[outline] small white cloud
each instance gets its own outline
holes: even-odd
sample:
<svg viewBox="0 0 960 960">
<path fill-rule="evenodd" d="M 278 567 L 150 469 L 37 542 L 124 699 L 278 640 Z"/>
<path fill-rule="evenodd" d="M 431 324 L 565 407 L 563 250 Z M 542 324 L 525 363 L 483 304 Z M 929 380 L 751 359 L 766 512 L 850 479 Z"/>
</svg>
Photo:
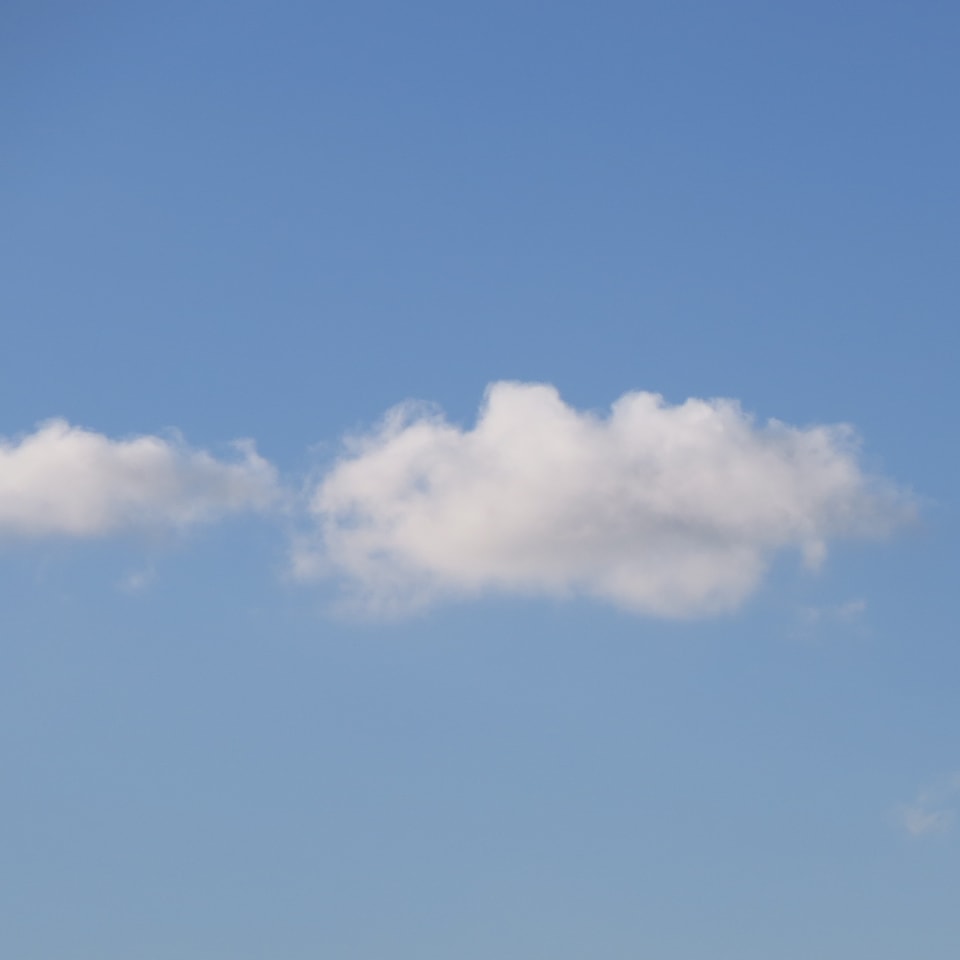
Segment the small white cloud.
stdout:
<svg viewBox="0 0 960 960">
<path fill-rule="evenodd" d="M 921 836 L 946 832 L 952 828 L 956 816 L 955 805 L 957 798 L 960 794 L 960 775 L 955 774 L 939 785 L 922 790 L 912 803 L 903 806 L 900 811 L 900 819 L 903 827 L 912 836 Z"/>
<path fill-rule="evenodd" d="M 935 810 L 928 809 L 921 805 L 912 805 L 904 808 L 902 818 L 905 829 L 913 836 L 920 836 L 935 833 L 945 832 L 952 824 L 954 817 L 954 811 L 945 809 Z"/>
<path fill-rule="evenodd" d="M 801 616 L 809 624 L 825 623 L 853 624 L 862 620 L 867 608 L 867 602 L 862 599 L 855 599 L 837 605 L 811 606 L 802 608 Z"/>
<path fill-rule="evenodd" d="M 133 571 L 122 577 L 118 584 L 118 588 L 125 593 L 132 594 L 141 593 L 152 583 L 155 578 L 155 570 L 151 567 Z"/>
<path fill-rule="evenodd" d="M 952 828 L 956 815 L 956 805 L 960 792 L 960 774 L 956 773 L 934 786 L 920 791 L 914 801 L 900 808 L 900 820 L 905 830 L 913 837 L 919 837 L 935 833 L 944 833 Z"/>
<path fill-rule="evenodd" d="M 606 417 L 571 409 L 549 384 L 493 383 L 473 429 L 455 427 L 434 410 L 407 404 L 392 410 L 376 430 L 348 442 L 345 454 L 314 487 L 309 505 L 317 527 L 294 551 L 293 570 L 301 577 L 345 576 L 370 610 L 402 613 L 446 596 L 494 590 L 558 595 L 580 593 L 603 598 L 635 612 L 671 617 L 706 615 L 735 609 L 756 588 L 776 551 L 795 547 L 811 567 L 821 563 L 831 538 L 883 535 L 912 513 L 910 498 L 860 470 L 855 433 L 847 426 L 792 427 L 774 420 L 759 426 L 732 400 L 689 400 L 673 407 L 652 393 L 629 393 L 620 398 Z"/>
<path fill-rule="evenodd" d="M 836 608 L 835 613 L 836 618 L 843 622 L 852 622 L 861 618 L 865 612 L 867 607 L 866 601 L 862 599 L 856 599 L 840 605 Z"/>
<path fill-rule="evenodd" d="M 178 440 L 146 435 L 118 441 L 57 419 L 41 425 L 34 433 L 15 439 L 0 438 L 0 537 L 33 537 L 48 536 L 93 537 L 131 530 L 164 527 L 182 528 L 216 519 L 230 512 L 267 509 L 278 497 L 277 473 L 248 440 L 235 443 L 236 460 L 223 461 L 202 450 L 191 449 Z"/>
</svg>

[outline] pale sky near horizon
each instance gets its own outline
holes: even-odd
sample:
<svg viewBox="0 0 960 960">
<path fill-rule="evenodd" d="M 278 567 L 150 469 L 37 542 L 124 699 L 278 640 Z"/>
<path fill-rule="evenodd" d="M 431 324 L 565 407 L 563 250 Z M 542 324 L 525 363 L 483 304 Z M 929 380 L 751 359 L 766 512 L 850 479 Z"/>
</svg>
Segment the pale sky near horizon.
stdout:
<svg viewBox="0 0 960 960">
<path fill-rule="evenodd" d="M 12 0 L 0 11 L 2 326 L 0 357 L 0 955 L 25 960 L 575 960 L 955 959 L 960 943 L 960 712 L 955 704 L 960 654 L 951 604 L 960 567 L 956 427 L 960 135 L 955 124 L 960 12 L 948 3 L 418 3 L 186 2 L 74 4 Z"/>
</svg>

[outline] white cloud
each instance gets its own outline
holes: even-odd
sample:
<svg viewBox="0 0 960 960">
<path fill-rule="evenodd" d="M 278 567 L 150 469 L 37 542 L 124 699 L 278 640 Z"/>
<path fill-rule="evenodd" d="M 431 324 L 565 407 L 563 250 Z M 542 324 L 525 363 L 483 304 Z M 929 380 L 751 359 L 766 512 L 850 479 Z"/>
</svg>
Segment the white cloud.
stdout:
<svg viewBox="0 0 960 960">
<path fill-rule="evenodd" d="M 845 624 L 854 624 L 862 619 L 867 609 L 867 602 L 862 599 L 853 599 L 837 605 L 809 606 L 802 608 L 801 615 L 808 624 L 815 624 L 823 622 Z"/>
<path fill-rule="evenodd" d="M 947 832 L 952 827 L 955 817 L 954 803 L 960 792 L 960 774 L 955 774 L 939 786 L 922 790 L 912 803 L 903 806 L 900 810 L 900 817 L 903 828 L 912 836 L 922 836 Z"/>
<path fill-rule="evenodd" d="M 235 461 L 218 460 L 205 451 L 191 449 L 178 440 L 147 435 L 118 441 L 55 419 L 42 425 L 33 433 L 13 440 L 0 438 L 0 537 L 28 537 L 49 536 L 92 537 L 135 529 L 166 527 L 181 528 L 217 518 L 229 512 L 265 508 L 277 497 L 276 470 L 257 454 L 251 442 L 237 442 Z"/>
<path fill-rule="evenodd" d="M 796 547 L 812 567 L 822 560 L 831 537 L 883 535 L 911 514 L 910 498 L 860 470 L 855 433 L 846 426 L 791 427 L 774 420 L 759 426 L 732 400 L 691 400 L 673 407 L 653 393 L 629 393 L 620 398 L 606 417 L 569 408 L 550 385 L 503 382 L 490 386 L 475 427 L 466 430 L 448 423 L 439 412 L 410 404 L 393 409 L 373 433 L 349 440 L 345 454 L 313 488 L 310 505 L 317 529 L 295 549 L 294 570 L 300 577 L 342 576 L 352 583 L 368 609 L 400 613 L 449 595 L 468 595 L 487 590 L 556 594 L 582 593 L 609 600 L 632 611 L 662 616 L 695 616 L 733 610 L 756 588 L 776 551 Z"/>
<path fill-rule="evenodd" d="M 147 589 L 155 579 L 156 573 L 153 567 L 146 567 L 141 569 L 132 571 L 120 579 L 117 585 L 122 592 L 129 594 L 135 594 L 140 593 Z"/>
<path fill-rule="evenodd" d="M 946 809 L 932 810 L 920 804 L 906 806 L 903 811 L 903 824 L 908 833 L 914 836 L 919 836 L 944 832 L 951 826 L 954 814 L 952 810 Z"/>
</svg>

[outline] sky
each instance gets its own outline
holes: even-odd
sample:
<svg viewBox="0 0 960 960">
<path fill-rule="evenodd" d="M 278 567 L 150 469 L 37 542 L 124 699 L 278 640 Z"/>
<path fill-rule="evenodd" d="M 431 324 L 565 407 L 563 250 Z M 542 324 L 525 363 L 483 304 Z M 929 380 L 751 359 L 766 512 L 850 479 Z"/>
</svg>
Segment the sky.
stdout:
<svg viewBox="0 0 960 960">
<path fill-rule="evenodd" d="M 960 766 L 954 597 L 960 565 L 956 429 L 960 138 L 955 123 L 960 11 L 950 3 L 564 2 L 415 3 L 174 0 L 165 4 L 7 0 L 0 12 L 0 332 L 0 954 L 24 960 L 448 960 L 951 959 L 960 947 Z"/>
</svg>

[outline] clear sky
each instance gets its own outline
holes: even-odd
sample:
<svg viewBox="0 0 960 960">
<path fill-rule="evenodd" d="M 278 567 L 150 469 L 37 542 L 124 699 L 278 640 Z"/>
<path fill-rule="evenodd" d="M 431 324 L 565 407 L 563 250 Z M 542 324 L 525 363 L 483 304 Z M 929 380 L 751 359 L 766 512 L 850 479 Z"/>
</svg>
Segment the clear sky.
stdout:
<svg viewBox="0 0 960 960">
<path fill-rule="evenodd" d="M 948 2 L 562 2 L 70 2 L 6 0 L 0 13 L 0 317 L 0 954 L 19 960 L 647 960 L 955 960 L 960 948 L 960 764 L 957 445 L 960 8 Z"/>
</svg>

